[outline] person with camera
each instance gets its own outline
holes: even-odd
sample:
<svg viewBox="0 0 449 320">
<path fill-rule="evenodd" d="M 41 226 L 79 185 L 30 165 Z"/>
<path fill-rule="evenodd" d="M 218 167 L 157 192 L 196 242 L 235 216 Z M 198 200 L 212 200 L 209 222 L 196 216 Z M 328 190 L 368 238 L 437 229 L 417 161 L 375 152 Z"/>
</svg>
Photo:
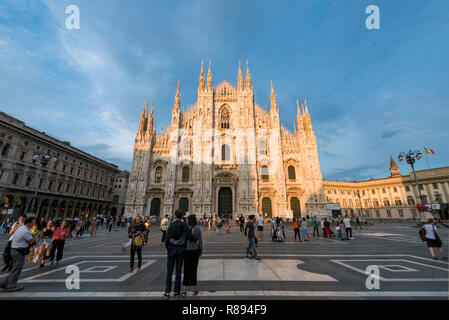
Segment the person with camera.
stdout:
<svg viewBox="0 0 449 320">
<path fill-rule="evenodd" d="M 33 246 L 35 242 L 34 238 L 30 231 L 31 228 L 36 225 L 36 219 L 33 217 L 29 217 L 24 220 L 22 225 L 14 232 L 14 236 L 12 240 L 11 247 L 12 269 L 8 276 L 4 282 L 0 284 L 0 287 L 4 289 L 7 292 L 12 292 L 19 291 L 23 289 L 23 287 L 17 287 L 17 283 L 21 273 L 23 266 L 25 262 L 25 256 L 29 254 L 30 250 L 30 246 Z"/>
<path fill-rule="evenodd" d="M 138 267 L 136 273 L 141 273 L 142 257 L 142 249 L 145 242 L 144 235 L 147 229 L 140 216 L 137 216 L 134 220 L 129 232 L 129 238 L 131 239 L 130 260 L 130 267 L 127 273 L 133 272 L 135 255 L 137 252 L 138 263 Z"/>
</svg>

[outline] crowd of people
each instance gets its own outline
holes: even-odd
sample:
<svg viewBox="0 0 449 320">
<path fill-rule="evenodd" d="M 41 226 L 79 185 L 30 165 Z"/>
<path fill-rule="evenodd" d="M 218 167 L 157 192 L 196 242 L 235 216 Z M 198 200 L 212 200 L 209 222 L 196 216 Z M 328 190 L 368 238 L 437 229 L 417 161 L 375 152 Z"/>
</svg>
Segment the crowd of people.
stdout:
<svg viewBox="0 0 449 320">
<path fill-rule="evenodd" d="M 115 224 L 115 229 L 127 228 L 130 250 L 130 265 L 127 273 L 134 272 L 135 258 L 137 253 L 137 273 L 141 272 L 143 247 L 148 245 L 148 236 L 151 224 L 149 217 L 142 218 L 138 215 L 135 219 L 123 217 L 117 219 L 113 217 L 105 218 L 98 216 L 89 218 L 57 219 L 47 221 L 33 217 L 20 216 L 16 221 L 4 221 L 0 226 L 1 232 L 8 232 L 10 237 L 3 253 L 5 264 L 2 271 L 10 273 L 0 286 L 8 292 L 23 290 L 16 285 L 25 261 L 39 263 L 39 267 L 43 268 L 47 260 L 52 264 L 58 264 L 63 258 L 64 246 L 67 239 L 82 236 L 86 232 L 90 232 L 90 237 L 95 237 L 97 229 L 102 227 L 110 232 Z M 233 217 L 223 216 L 202 217 L 198 222 L 195 215 L 184 216 L 184 212 L 178 208 L 172 218 L 166 214 L 159 225 L 162 236 L 160 243 L 165 245 L 167 252 L 167 271 L 164 297 L 170 298 L 172 290 L 172 276 L 175 271 L 174 297 L 187 296 L 187 287 L 192 287 L 192 295 L 198 295 L 197 271 L 200 257 L 203 250 L 201 224 L 206 231 L 215 228 L 215 234 L 220 234 L 223 227 L 229 233 Z M 353 219 L 347 216 L 332 219 L 325 217 L 320 220 L 315 216 L 293 217 L 293 229 L 295 242 L 310 241 L 319 237 L 347 240 L 353 239 L 352 228 L 361 228 L 367 222 L 359 217 Z M 265 222 L 268 222 L 271 241 L 281 242 L 287 239 L 285 221 L 280 216 L 265 220 L 262 214 L 245 217 L 241 214 L 234 219 L 247 243 L 244 259 L 260 260 L 257 251 L 259 240 L 263 239 Z M 420 231 L 421 238 L 427 242 L 432 258 L 436 260 L 435 249 L 439 250 L 442 259 L 447 260 L 443 250 L 440 236 L 432 218 Z"/>
</svg>

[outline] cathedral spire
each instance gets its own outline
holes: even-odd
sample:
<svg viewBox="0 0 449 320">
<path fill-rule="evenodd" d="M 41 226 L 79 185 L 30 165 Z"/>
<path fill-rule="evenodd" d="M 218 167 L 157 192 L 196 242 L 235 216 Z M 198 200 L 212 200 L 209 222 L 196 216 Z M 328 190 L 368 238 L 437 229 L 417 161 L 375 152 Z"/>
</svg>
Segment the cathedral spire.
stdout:
<svg viewBox="0 0 449 320">
<path fill-rule="evenodd" d="M 309 117 L 310 118 L 309 112 L 308 111 L 307 102 L 308 101 L 304 100 L 305 110 L 305 112 L 308 118 Z"/>
<path fill-rule="evenodd" d="M 140 118 L 138 130 L 138 133 L 142 131 L 143 131 L 145 120 L 146 122 L 146 102 L 144 99 L 144 103 L 142 111 Z"/>
<path fill-rule="evenodd" d="M 152 106 L 150 112 L 149 117 L 153 118 L 154 116 L 154 100 L 152 100 Z"/>
<path fill-rule="evenodd" d="M 176 91 L 174 106 L 175 109 L 179 109 L 180 107 L 180 92 L 179 81 L 178 79 L 177 93 Z"/>
<path fill-rule="evenodd" d="M 252 88 L 251 81 L 251 75 L 249 69 L 248 61 L 247 60 L 247 65 L 245 79 L 245 87 L 246 89 L 250 89 Z"/>
<path fill-rule="evenodd" d="M 271 82 L 271 95 L 270 99 L 271 103 L 271 109 L 275 108 L 276 110 L 277 108 L 276 97 L 274 91 L 273 85 L 272 83 L 272 79 Z"/>
<path fill-rule="evenodd" d="M 178 79 L 178 84 L 177 91 L 175 97 L 174 107 L 172 111 L 172 125 L 176 127 L 177 128 L 179 124 L 180 116 L 180 96 L 179 81 Z"/>
<path fill-rule="evenodd" d="M 203 62 L 202 60 L 201 67 L 201 71 L 199 81 L 199 90 L 204 90 L 205 88 L 205 82 L 204 69 Z"/>
<path fill-rule="evenodd" d="M 241 68 L 241 63 L 239 60 L 239 64 L 238 79 L 238 90 L 243 90 L 243 76 Z"/>
<path fill-rule="evenodd" d="M 214 89 L 213 88 L 212 71 L 211 70 L 211 61 L 209 61 L 209 67 L 207 77 L 207 88 L 210 90 Z"/>
<path fill-rule="evenodd" d="M 152 105 L 149 116 L 148 116 L 147 120 L 147 124 L 145 130 L 147 133 L 148 131 L 148 139 L 153 129 L 153 122 L 154 116 L 153 112 L 154 108 L 154 100 L 152 100 Z"/>
</svg>

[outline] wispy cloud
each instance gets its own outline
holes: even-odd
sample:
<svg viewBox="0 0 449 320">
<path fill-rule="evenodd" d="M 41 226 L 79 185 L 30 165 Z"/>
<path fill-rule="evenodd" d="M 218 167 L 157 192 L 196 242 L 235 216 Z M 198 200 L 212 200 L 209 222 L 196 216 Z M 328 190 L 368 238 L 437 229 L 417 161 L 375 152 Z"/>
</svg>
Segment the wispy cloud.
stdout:
<svg viewBox="0 0 449 320">
<path fill-rule="evenodd" d="M 352 2 L 342 7 L 324 0 L 271 2 L 267 1 L 174 1 L 169 4 L 139 0 L 128 2 L 112 0 L 105 4 L 84 0 L 75 1 L 81 12 L 81 30 L 65 30 L 65 7 L 74 1 L 45 0 L 41 2 L 4 0 L 0 4 L 0 108 L 33 126 L 87 150 L 95 155 L 120 164 L 124 168 L 130 168 L 135 133 L 143 100 L 155 99 L 155 114 L 159 128 L 169 122 L 177 80 L 181 81 L 181 104 L 192 105 L 196 99 L 200 61 L 212 59 L 215 84 L 224 78 L 236 82 L 237 60 L 250 60 L 256 102 L 269 105 L 269 80 L 274 79 L 281 119 L 289 128 L 293 126 L 291 119 L 296 119 L 296 99 L 309 99 L 314 129 L 317 135 L 321 169 L 324 177 L 364 178 L 386 176 L 388 155 L 430 144 L 439 152 L 433 163 L 440 166 L 448 164 L 449 152 L 447 145 L 449 109 L 449 95 L 447 88 L 449 77 L 448 43 L 440 40 L 449 38 L 449 30 L 443 26 L 449 3 L 428 2 L 424 9 L 420 0 L 408 1 L 406 7 L 394 1 L 382 4 L 383 28 L 379 31 L 368 31 L 363 26 L 365 2 Z"/>
</svg>

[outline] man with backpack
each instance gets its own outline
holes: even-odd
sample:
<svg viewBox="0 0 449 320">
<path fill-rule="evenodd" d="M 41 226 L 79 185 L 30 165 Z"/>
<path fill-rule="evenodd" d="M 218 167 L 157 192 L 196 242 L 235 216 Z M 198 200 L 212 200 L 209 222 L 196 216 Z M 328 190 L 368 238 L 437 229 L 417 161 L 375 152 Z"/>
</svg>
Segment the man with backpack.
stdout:
<svg viewBox="0 0 449 320">
<path fill-rule="evenodd" d="M 431 255 L 434 260 L 438 260 L 438 259 L 435 255 L 434 248 L 438 248 L 440 254 L 442 258 L 442 260 L 448 260 L 442 248 L 442 242 L 439 234 L 432 218 L 429 218 L 424 226 L 419 230 L 419 234 L 422 240 L 427 242 L 427 245 L 429 249 Z"/>
<path fill-rule="evenodd" d="M 181 286 L 181 276 L 183 261 L 184 250 L 187 244 L 186 241 L 187 239 L 195 241 L 196 239 L 190 231 L 187 225 L 183 220 L 184 214 L 180 208 L 175 211 L 175 221 L 171 223 L 168 229 L 165 241 L 165 245 L 167 249 L 167 265 L 166 286 L 164 296 L 168 300 L 171 292 L 173 270 L 176 270 L 174 293 L 174 297 L 176 298 L 180 296 Z"/>
</svg>

